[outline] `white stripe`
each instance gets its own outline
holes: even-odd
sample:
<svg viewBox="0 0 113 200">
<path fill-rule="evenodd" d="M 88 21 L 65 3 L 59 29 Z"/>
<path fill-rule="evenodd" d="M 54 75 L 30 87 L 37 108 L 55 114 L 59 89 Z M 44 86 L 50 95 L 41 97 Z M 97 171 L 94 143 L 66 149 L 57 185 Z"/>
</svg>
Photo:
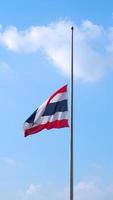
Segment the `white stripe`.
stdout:
<svg viewBox="0 0 113 200">
<path fill-rule="evenodd" d="M 46 124 L 47 122 L 51 122 L 57 120 L 69 119 L 68 118 L 68 114 L 67 110 L 66 112 L 58 112 L 53 115 L 46 116 L 42 116 L 45 110 L 47 103 L 49 99 L 49 97 L 38 109 L 35 116 L 34 123 L 35 124 L 25 122 L 24 125 L 24 130 L 25 130 L 40 124 Z M 65 93 L 60 93 L 56 95 L 51 99 L 50 103 L 52 103 L 60 101 L 67 99 L 67 92 L 63 92 Z"/>
<path fill-rule="evenodd" d="M 23 126 L 24 130 L 26 130 L 30 128 L 36 126 L 34 125 L 35 123 L 36 124 L 43 114 L 45 110 L 48 100 L 48 98 L 38 109 L 35 116 L 34 123 L 33 125 L 33 123 L 31 123 L 25 122 L 24 124 L 24 128 Z"/>
<path fill-rule="evenodd" d="M 45 110 L 48 100 L 48 98 L 38 109 L 35 116 L 34 122 L 36 125 L 37 122 L 43 114 Z"/>
<path fill-rule="evenodd" d="M 45 110 L 47 103 L 49 99 L 47 99 L 38 109 L 36 113 L 35 120 L 34 118 L 34 123 L 37 124 L 37 122 L 43 114 Z M 54 96 L 50 102 L 51 103 L 52 103 L 60 101 L 67 99 L 67 92 L 63 92 L 65 93 L 60 93 L 56 95 L 55 94 L 55 98 Z"/>
<path fill-rule="evenodd" d="M 65 93 L 59 93 L 52 98 L 50 102 L 51 103 L 57 102 L 60 101 L 67 99 L 67 92 L 63 92 Z"/>
<path fill-rule="evenodd" d="M 26 122 L 24 124 L 24 130 L 26 130 L 32 127 L 36 126 L 37 122 L 41 119 L 41 117 L 43 114 L 45 110 L 48 100 L 48 98 L 38 109 L 35 116 L 34 123 L 35 124 Z"/>
<path fill-rule="evenodd" d="M 36 122 L 35 126 L 38 125 L 45 124 L 49 122 L 52 122 L 58 120 L 68 119 L 68 112 L 66 111 L 64 112 L 57 112 L 53 115 L 45 116 L 40 117 L 40 119 Z"/>
<path fill-rule="evenodd" d="M 32 124 L 30 123 L 25 122 L 23 126 L 24 131 L 32 127 Z"/>
</svg>

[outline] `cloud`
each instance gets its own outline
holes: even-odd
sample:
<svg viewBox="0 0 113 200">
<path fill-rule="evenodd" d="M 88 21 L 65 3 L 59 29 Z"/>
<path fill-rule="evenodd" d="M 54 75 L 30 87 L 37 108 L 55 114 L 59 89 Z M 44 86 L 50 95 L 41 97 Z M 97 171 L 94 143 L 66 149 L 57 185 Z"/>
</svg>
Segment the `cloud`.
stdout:
<svg viewBox="0 0 113 200">
<path fill-rule="evenodd" d="M 113 198 L 113 185 L 104 186 L 101 182 L 93 180 L 87 181 L 82 181 L 77 184 L 74 191 L 74 199 L 77 200 L 108 200 L 106 199 L 112 200 Z M 52 199 L 57 200 L 64 200 L 69 199 L 69 189 L 65 188 L 53 188 L 53 186 L 51 185 L 39 185 L 31 184 L 24 192 L 24 196 L 23 194 L 22 200 L 36 200 L 38 197 L 38 200 L 43 200 L 47 199 L 52 200 Z"/>
<path fill-rule="evenodd" d="M 49 185 L 42 185 L 30 184 L 26 190 L 25 190 L 23 195 L 22 200 L 36 200 L 38 197 L 38 200 L 44 200 L 46 199 L 51 200 L 55 199 L 53 200 L 66 200 L 67 198 L 66 199 L 67 193 L 67 189 L 59 188 L 55 188 L 51 185 L 47 184 Z"/>
<path fill-rule="evenodd" d="M 97 181 L 96 183 L 93 179 L 93 181 L 82 181 L 77 184 L 75 188 L 75 191 L 74 196 L 76 200 L 107 200 L 109 196 L 109 200 L 112 200 L 113 198 L 113 185 L 107 186 L 108 187 L 103 187 L 101 183 L 100 185 Z M 36 200 L 37 198 L 40 200 L 44 200 L 45 198 L 50 200 L 54 199 L 55 200 L 65 200 L 69 198 L 69 190 L 66 188 L 53 189 L 51 185 L 51 187 L 31 184 L 25 192 L 24 197 L 22 200 Z"/>
<path fill-rule="evenodd" d="M 2 25 L 0 23 L 0 30 L 2 30 Z"/>
<path fill-rule="evenodd" d="M 31 195 L 36 192 L 41 190 L 39 189 L 41 188 L 40 185 L 37 185 L 31 184 L 26 191 L 26 195 Z"/>
<path fill-rule="evenodd" d="M 70 66 L 70 53 L 71 49 L 70 45 L 71 39 L 71 33 L 70 28 L 73 24 L 74 28 L 74 74 L 75 78 L 80 79 L 84 81 L 95 81 L 100 79 L 108 72 L 113 68 L 113 61 L 112 57 L 113 45 L 113 28 L 105 29 L 103 26 L 95 24 L 88 20 L 83 21 L 80 25 L 75 24 L 75 23 L 70 21 L 64 20 L 65 21 L 60 21 L 52 23 L 46 26 L 32 26 L 25 30 L 21 30 L 19 31 L 16 27 L 12 26 L 8 27 L 4 30 L 0 29 L 0 44 L 4 46 L 9 50 L 20 53 L 33 53 L 37 51 L 41 51 L 53 64 L 53 66 L 57 67 L 59 70 L 69 76 Z"/>
<path fill-rule="evenodd" d="M 2 61 L 0 61 L 0 81 L 2 78 L 5 79 L 3 78 L 12 79 L 14 78 L 14 72 L 10 65 L 6 62 Z"/>
<path fill-rule="evenodd" d="M 75 190 L 77 192 L 75 192 L 77 199 L 78 200 L 91 200 L 89 199 L 94 200 L 102 200 L 106 199 L 104 197 L 105 193 L 104 192 L 98 184 L 97 186 L 97 183 L 89 181 L 85 181 L 78 183 L 78 184 Z"/>
<path fill-rule="evenodd" d="M 4 161 L 7 165 L 15 168 L 16 167 L 21 167 L 22 166 L 22 162 L 19 160 L 13 158 L 7 157 L 6 157 L 3 159 Z"/>
<path fill-rule="evenodd" d="M 7 72 L 11 71 L 11 69 L 9 65 L 7 65 L 9 64 L 3 61 L 1 61 L 0 64 L 0 70 L 9 71 Z"/>
</svg>

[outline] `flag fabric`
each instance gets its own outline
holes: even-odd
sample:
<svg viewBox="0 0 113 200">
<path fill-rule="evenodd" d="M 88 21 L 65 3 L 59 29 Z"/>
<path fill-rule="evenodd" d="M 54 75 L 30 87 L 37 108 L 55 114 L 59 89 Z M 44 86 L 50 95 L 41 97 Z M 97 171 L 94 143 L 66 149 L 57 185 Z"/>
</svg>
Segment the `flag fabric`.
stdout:
<svg viewBox="0 0 113 200">
<path fill-rule="evenodd" d="M 29 135 L 37 133 L 45 129 L 60 128 L 69 127 L 68 120 L 68 109 L 67 92 L 67 85 L 64 86 L 58 90 L 45 101 L 39 108 L 35 110 L 31 116 L 25 121 L 24 126 L 24 135 L 25 137 Z"/>
</svg>

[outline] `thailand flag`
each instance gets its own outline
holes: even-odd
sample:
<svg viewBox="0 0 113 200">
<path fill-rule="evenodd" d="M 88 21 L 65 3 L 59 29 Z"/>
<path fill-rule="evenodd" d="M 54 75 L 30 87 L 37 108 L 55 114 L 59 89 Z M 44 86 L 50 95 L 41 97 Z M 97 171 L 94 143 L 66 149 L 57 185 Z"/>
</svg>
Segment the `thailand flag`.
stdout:
<svg viewBox="0 0 113 200">
<path fill-rule="evenodd" d="M 69 127 L 68 122 L 68 110 L 67 93 L 67 85 L 64 86 L 58 90 L 51 96 L 37 109 L 35 111 L 25 122 L 24 125 L 24 133 L 25 137 L 29 135 L 37 133 L 44 129 L 61 128 L 65 127 Z"/>
</svg>

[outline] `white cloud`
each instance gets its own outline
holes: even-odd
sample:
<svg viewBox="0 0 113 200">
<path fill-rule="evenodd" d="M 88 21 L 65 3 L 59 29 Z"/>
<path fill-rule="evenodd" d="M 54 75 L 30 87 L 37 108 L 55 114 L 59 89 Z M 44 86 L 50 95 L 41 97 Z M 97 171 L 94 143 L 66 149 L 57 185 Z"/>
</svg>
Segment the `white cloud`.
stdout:
<svg viewBox="0 0 113 200">
<path fill-rule="evenodd" d="M 10 166 L 15 168 L 16 167 L 21 167 L 22 166 L 22 162 L 19 160 L 13 158 L 7 157 L 6 157 L 3 159 L 6 164 Z"/>
<path fill-rule="evenodd" d="M 30 184 L 26 190 L 23 195 L 22 200 L 36 200 L 38 197 L 38 200 L 46 200 L 44 199 L 51 200 L 64 200 L 68 198 L 66 198 L 67 194 L 67 189 L 59 188 L 55 188 L 51 185 L 42 185 Z"/>
<path fill-rule="evenodd" d="M 8 63 L 3 61 L 0 61 L 0 80 L 6 78 L 7 78 L 7 81 L 9 79 L 10 80 L 14 79 L 14 75 L 15 77 L 14 72 L 14 71 Z"/>
<path fill-rule="evenodd" d="M 8 49 L 15 52 L 33 53 L 39 50 L 43 52 L 43 54 L 53 62 L 53 66 L 57 67 L 61 71 L 67 75 L 69 75 L 70 63 L 70 47 L 71 33 L 70 28 L 72 25 L 75 27 L 74 34 L 74 74 L 76 78 L 86 81 L 94 81 L 99 79 L 104 76 L 104 74 L 110 70 L 113 66 L 113 60 L 110 52 L 113 51 L 113 28 L 109 28 L 106 30 L 103 26 L 95 24 L 88 20 L 83 21 L 80 26 L 70 21 L 63 20 L 65 21 L 59 21 L 55 23 L 52 23 L 46 26 L 33 26 L 23 31 L 19 31 L 16 27 L 12 26 L 9 27 L 5 30 L 0 30 L 0 43 Z"/>
<path fill-rule="evenodd" d="M 84 20 L 80 28 L 80 29 L 84 36 L 86 36 L 86 39 L 89 38 L 87 39 L 92 38 L 96 38 L 100 36 L 101 36 L 101 35 L 103 31 L 103 27 L 99 25 L 94 24 L 90 21 L 89 20 L 85 20 L 85 22 Z"/>
<path fill-rule="evenodd" d="M 2 30 L 2 25 L 0 23 L 0 30 Z"/>
<path fill-rule="evenodd" d="M 113 185 L 104 186 L 101 182 L 93 180 L 89 181 L 82 181 L 77 184 L 74 191 L 74 199 L 77 200 L 108 200 L 106 199 L 112 200 L 113 198 Z M 23 195 L 22 200 L 37 200 L 38 197 L 38 200 L 46 200 L 44 199 L 51 200 L 64 200 L 69 199 L 69 189 L 65 188 L 53 188 L 53 186 L 51 185 L 39 185 L 31 184 L 26 190 Z"/>
<path fill-rule="evenodd" d="M 9 71 L 11 71 L 11 69 L 9 65 L 8 64 L 8 63 L 1 61 L 0 64 L 0 70 Z"/>
<path fill-rule="evenodd" d="M 109 42 L 107 46 L 107 50 L 111 52 L 113 52 L 113 27 L 110 27 L 109 29 L 108 38 Z"/>
<path fill-rule="evenodd" d="M 75 193 L 77 198 L 77 200 L 91 200 L 89 199 L 94 200 L 104 200 L 104 195 L 105 195 L 103 190 L 101 189 L 99 185 L 96 184 L 98 183 L 92 182 L 85 181 L 78 183 L 78 184 L 75 191 L 77 192 Z"/>
<path fill-rule="evenodd" d="M 36 192 L 39 191 L 40 191 L 40 185 L 35 185 L 31 184 L 28 188 L 26 192 L 26 195 L 31 195 Z"/>
</svg>

